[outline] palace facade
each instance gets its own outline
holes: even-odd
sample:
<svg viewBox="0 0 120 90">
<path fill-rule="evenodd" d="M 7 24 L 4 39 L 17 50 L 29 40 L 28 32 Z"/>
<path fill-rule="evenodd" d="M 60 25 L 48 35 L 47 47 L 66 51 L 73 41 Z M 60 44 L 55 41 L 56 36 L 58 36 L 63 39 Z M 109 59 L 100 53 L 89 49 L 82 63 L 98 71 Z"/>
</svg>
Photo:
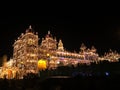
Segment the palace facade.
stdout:
<svg viewBox="0 0 120 90">
<path fill-rule="evenodd" d="M 41 64 L 40 60 L 44 60 L 45 61 L 45 66 L 42 68 L 46 69 L 46 68 L 50 69 L 54 69 L 60 66 L 70 65 L 74 65 L 75 67 L 78 63 L 81 64 L 85 64 L 90 65 L 92 61 L 93 62 L 97 62 L 96 63 L 104 57 L 100 58 L 94 46 L 93 45 L 90 49 L 88 48 L 82 43 L 80 47 L 80 51 L 78 53 L 76 52 L 70 52 L 65 50 L 61 38 L 58 42 L 56 38 L 53 38 L 53 37 L 49 30 L 48 32 L 44 38 L 40 39 L 37 32 L 33 32 L 33 30 L 31 26 L 29 26 L 29 27 L 24 34 L 23 32 L 14 43 L 13 46 L 13 59 L 11 59 L 8 63 L 7 61 L 7 66 L 5 66 L 1 67 L 0 71 L 1 73 L 0 77 L 2 77 L 3 78 L 6 74 L 6 77 L 10 79 L 13 78 L 18 77 L 16 78 L 22 79 L 24 75 L 26 75 L 29 73 L 38 73 L 39 70 L 41 70 L 40 66 L 44 64 L 43 61 Z M 39 45 L 39 40 L 41 40 L 41 42 Z M 119 57 L 118 55 L 117 59 Z"/>
</svg>

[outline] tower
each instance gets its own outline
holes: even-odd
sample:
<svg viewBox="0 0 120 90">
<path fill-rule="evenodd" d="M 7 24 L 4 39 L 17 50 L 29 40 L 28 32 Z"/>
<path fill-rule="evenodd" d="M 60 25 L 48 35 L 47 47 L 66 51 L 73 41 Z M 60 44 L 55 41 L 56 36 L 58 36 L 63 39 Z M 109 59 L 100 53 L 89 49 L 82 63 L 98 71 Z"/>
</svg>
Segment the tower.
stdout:
<svg viewBox="0 0 120 90">
<path fill-rule="evenodd" d="M 51 33 L 50 32 L 49 30 L 48 33 L 45 37 L 45 39 L 42 39 L 42 42 L 40 48 L 50 50 L 56 50 L 57 46 L 56 37 L 55 39 L 53 38 Z"/>
<path fill-rule="evenodd" d="M 59 40 L 58 46 L 58 50 L 63 51 L 64 51 L 64 49 L 63 45 L 62 40 Z"/>
<path fill-rule="evenodd" d="M 50 31 L 48 31 L 48 34 L 44 37 L 46 38 L 42 38 L 42 41 L 40 46 L 39 47 L 39 60 L 41 58 L 45 59 L 49 57 L 47 55 L 48 53 L 50 57 L 52 53 L 53 55 L 54 53 L 54 52 L 57 48 L 57 43 L 56 38 L 54 39 L 50 33 Z"/>
<path fill-rule="evenodd" d="M 40 46 L 39 47 L 39 59 L 43 59 L 47 60 L 47 68 L 51 67 L 51 64 L 50 63 L 54 60 L 53 57 L 55 54 L 56 56 L 57 44 L 56 38 L 53 38 L 52 34 L 51 34 L 49 30 L 48 33 L 45 37 L 46 38 L 42 38 L 42 41 Z M 54 61 L 54 63 L 55 63 L 55 62 Z M 52 62 L 52 64 L 53 64 L 53 63 Z"/>
<path fill-rule="evenodd" d="M 37 73 L 37 69 L 38 55 L 38 35 L 34 33 L 32 28 L 30 25 L 28 29 L 27 29 L 25 34 L 22 33 L 20 36 L 19 38 L 18 36 L 18 40 L 15 41 L 13 45 L 14 48 L 13 53 L 13 59 L 15 63 L 14 62 L 14 66 L 18 67 L 20 71 L 20 78 L 21 78 L 28 73 Z"/>
</svg>

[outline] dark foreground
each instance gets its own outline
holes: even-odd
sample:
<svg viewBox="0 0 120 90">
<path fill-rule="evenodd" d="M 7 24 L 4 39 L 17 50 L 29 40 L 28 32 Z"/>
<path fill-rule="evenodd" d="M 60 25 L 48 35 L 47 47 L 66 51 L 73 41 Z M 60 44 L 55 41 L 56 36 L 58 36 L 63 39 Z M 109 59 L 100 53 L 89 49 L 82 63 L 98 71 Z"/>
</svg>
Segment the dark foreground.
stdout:
<svg viewBox="0 0 120 90">
<path fill-rule="evenodd" d="M 111 89 L 116 90 L 120 89 L 120 76 L 104 77 L 105 76 L 93 77 L 85 77 L 78 76 L 70 78 L 68 77 L 69 78 L 63 77 L 56 77 L 48 78 L 42 81 L 38 78 L 34 79 L 30 79 L 16 80 L 9 80 L 3 79 L 5 80 L 1 79 L 0 82 L 0 90 L 81 90 L 79 89 L 88 90 L 106 90 Z"/>
</svg>

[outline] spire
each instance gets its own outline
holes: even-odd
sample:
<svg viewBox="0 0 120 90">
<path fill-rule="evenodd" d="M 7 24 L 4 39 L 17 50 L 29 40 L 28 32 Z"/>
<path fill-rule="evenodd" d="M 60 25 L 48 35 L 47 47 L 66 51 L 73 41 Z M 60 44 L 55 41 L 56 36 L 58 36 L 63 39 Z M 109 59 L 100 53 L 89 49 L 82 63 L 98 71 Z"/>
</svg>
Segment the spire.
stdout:
<svg viewBox="0 0 120 90">
<path fill-rule="evenodd" d="M 83 44 L 85 43 L 82 43 L 80 49 L 80 50 L 84 51 L 86 48 L 87 47 Z"/>
<path fill-rule="evenodd" d="M 50 35 L 50 29 L 48 32 L 48 35 Z"/>
<path fill-rule="evenodd" d="M 32 26 L 30 24 L 29 27 L 26 31 L 27 32 L 33 32 Z"/>
<path fill-rule="evenodd" d="M 57 41 L 55 36 L 54 39 L 56 41 Z"/>
<path fill-rule="evenodd" d="M 29 29 L 32 29 L 32 26 L 30 24 Z"/>
<path fill-rule="evenodd" d="M 64 51 L 64 49 L 63 44 L 61 39 L 60 38 L 58 45 L 58 50 L 63 51 Z"/>
<path fill-rule="evenodd" d="M 52 37 L 52 34 L 51 34 L 49 29 L 47 36 L 46 34 L 46 38 Z"/>
</svg>

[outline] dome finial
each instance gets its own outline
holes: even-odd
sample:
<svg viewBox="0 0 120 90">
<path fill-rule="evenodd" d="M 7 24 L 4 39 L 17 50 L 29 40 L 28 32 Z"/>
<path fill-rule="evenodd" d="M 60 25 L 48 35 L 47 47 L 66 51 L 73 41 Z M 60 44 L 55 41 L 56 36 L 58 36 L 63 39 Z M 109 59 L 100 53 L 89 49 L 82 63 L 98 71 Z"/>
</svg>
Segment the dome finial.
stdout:
<svg viewBox="0 0 120 90">
<path fill-rule="evenodd" d="M 49 36 L 50 34 L 50 29 L 48 32 Z"/>
<path fill-rule="evenodd" d="M 29 29 L 32 29 L 32 26 L 30 24 Z"/>
</svg>

